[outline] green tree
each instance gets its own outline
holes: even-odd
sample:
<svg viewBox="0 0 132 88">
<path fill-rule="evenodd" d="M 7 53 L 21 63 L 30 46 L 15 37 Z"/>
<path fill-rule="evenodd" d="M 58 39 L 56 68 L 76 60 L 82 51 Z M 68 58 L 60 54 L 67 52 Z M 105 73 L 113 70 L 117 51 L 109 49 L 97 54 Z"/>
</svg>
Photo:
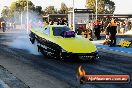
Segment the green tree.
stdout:
<svg viewBox="0 0 132 88">
<path fill-rule="evenodd" d="M 109 13 L 113 13 L 115 9 L 115 3 L 113 1 L 109 0 L 97 0 L 97 4 L 98 8 L 97 9 L 99 14 L 104 14 L 104 13 L 108 14 Z M 91 9 L 93 9 L 94 12 L 96 12 L 96 7 L 95 9 L 96 5 L 96 0 L 86 0 L 86 8 Z"/>
<path fill-rule="evenodd" d="M 1 17 L 8 17 L 9 9 L 9 7 L 5 6 L 3 10 L 2 11 L 1 15 L 3 16 Z"/>
<path fill-rule="evenodd" d="M 38 14 L 42 14 L 43 13 L 42 8 L 41 6 L 36 6 L 35 10 Z"/>
<path fill-rule="evenodd" d="M 1 15 L 2 13 L 2 17 L 8 19 L 9 22 L 9 20 L 13 22 L 15 22 L 12 20 L 17 20 L 18 21 L 21 17 L 25 17 L 26 14 L 25 14 L 27 10 L 27 0 L 19 0 L 15 2 L 12 2 L 10 7 L 6 7 L 3 9 Z M 43 7 L 39 6 L 34 7 L 36 6 L 29 0 L 28 1 L 28 6 L 29 12 L 32 12 L 30 13 L 34 12 L 40 15 L 41 16 L 42 12 L 43 14 L 42 8 Z"/>
<path fill-rule="evenodd" d="M 68 12 L 68 8 L 65 3 L 62 2 L 61 5 L 61 7 L 59 11 L 60 14 L 67 14 Z"/>
<path fill-rule="evenodd" d="M 115 10 L 115 3 L 114 2 L 109 0 L 105 0 L 105 12 L 103 13 L 109 14 L 113 14 Z"/>
<path fill-rule="evenodd" d="M 17 1 L 12 3 L 10 7 L 11 9 L 12 10 L 21 12 L 26 10 L 27 4 L 27 0 L 19 0 Z M 31 10 L 35 10 L 35 5 L 30 1 L 28 1 L 28 9 Z"/>
<path fill-rule="evenodd" d="M 11 6 L 10 6 L 10 16 L 12 20 L 15 20 L 15 21 L 17 20 L 17 21 L 19 20 L 20 21 L 21 18 L 25 17 L 25 14 L 23 15 L 23 13 L 25 13 L 27 9 L 27 0 L 18 0 L 18 1 L 11 3 Z M 30 12 L 30 10 L 35 10 L 35 5 L 32 2 L 28 0 L 28 8 Z M 18 20 L 17 19 L 18 19 Z"/>
<path fill-rule="evenodd" d="M 16 3 L 17 4 L 16 2 L 12 2 L 10 8 L 13 12 L 16 11 L 17 7 Z"/>
<path fill-rule="evenodd" d="M 48 8 L 47 6 L 45 10 L 44 10 L 46 15 L 49 14 L 57 14 L 57 9 L 54 8 L 54 6 L 48 6 Z"/>
<path fill-rule="evenodd" d="M 10 19 L 9 18 L 9 14 L 10 10 L 9 12 L 9 7 L 5 6 L 4 9 L 3 9 L 1 14 L 4 20 Z"/>
</svg>

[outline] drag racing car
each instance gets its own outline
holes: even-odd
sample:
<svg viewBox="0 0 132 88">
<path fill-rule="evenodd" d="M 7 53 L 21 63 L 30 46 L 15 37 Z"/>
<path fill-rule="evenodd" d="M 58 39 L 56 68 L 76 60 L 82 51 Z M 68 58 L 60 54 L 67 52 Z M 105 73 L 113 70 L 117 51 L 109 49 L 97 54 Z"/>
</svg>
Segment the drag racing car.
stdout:
<svg viewBox="0 0 132 88">
<path fill-rule="evenodd" d="M 38 50 L 40 52 L 47 55 L 48 56 L 56 58 L 63 60 L 67 59 L 65 58 L 78 57 L 79 59 L 86 60 L 94 60 L 98 58 L 99 58 L 98 55 L 97 49 L 95 45 L 88 40 L 90 39 L 87 39 L 81 36 L 77 35 L 76 34 L 73 30 L 72 32 L 69 27 L 64 25 L 47 25 L 49 26 L 39 27 L 37 28 L 33 27 L 31 28 L 29 36 L 30 36 L 30 41 L 33 43 L 37 42 Z"/>
</svg>

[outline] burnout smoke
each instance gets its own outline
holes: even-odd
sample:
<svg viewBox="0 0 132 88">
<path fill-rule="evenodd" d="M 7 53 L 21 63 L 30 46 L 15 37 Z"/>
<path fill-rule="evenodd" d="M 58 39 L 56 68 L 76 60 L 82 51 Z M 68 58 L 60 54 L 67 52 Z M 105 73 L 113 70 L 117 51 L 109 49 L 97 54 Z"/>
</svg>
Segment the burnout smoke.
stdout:
<svg viewBox="0 0 132 88">
<path fill-rule="evenodd" d="M 31 43 L 29 39 L 29 32 L 28 35 L 26 31 L 27 21 L 27 15 L 26 17 L 27 13 L 25 12 L 21 12 L 23 13 L 19 14 L 21 17 L 19 17 L 19 19 L 14 19 L 15 22 L 17 27 L 16 30 L 18 31 L 19 29 L 19 34 L 13 35 L 14 37 L 15 35 L 15 39 L 11 42 L 10 46 L 13 48 L 21 49 L 29 51 L 31 54 L 40 55 L 40 53 L 38 53 L 37 48 L 38 47 L 34 44 L 33 46 Z M 29 25 L 28 24 L 29 28 L 29 31 L 31 27 L 36 27 L 36 29 L 41 26 L 42 28 L 43 26 L 43 21 L 41 17 L 42 16 L 40 16 L 36 13 L 32 11 L 30 11 L 28 15 Z M 18 17 L 18 13 L 18 12 L 15 13 L 16 17 Z M 13 29 L 12 30 L 13 32 Z"/>
</svg>

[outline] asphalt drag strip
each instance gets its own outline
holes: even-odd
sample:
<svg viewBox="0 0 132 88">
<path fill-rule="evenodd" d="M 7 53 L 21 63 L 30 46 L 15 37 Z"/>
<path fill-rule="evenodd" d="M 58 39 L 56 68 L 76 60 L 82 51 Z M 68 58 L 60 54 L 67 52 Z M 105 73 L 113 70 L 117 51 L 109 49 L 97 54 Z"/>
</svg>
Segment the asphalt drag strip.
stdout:
<svg viewBox="0 0 132 88">
<path fill-rule="evenodd" d="M 66 83 L 55 78 L 54 77 L 47 74 L 38 70 L 39 68 L 37 69 L 33 67 L 35 66 L 30 66 L 32 65 L 28 64 L 32 62 L 27 63 L 28 60 L 24 60 L 24 56 L 23 58 L 20 54 L 20 57 L 18 54 L 14 54 L 17 53 L 4 46 L 0 46 L 0 65 L 5 66 L 3 67 L 7 69 L 13 74 L 11 75 L 15 75 L 18 79 L 21 79 L 22 83 L 24 82 L 25 84 L 29 86 L 30 87 L 29 88 L 71 88 L 73 87 L 71 87 Z M 12 88 L 28 88 L 29 87 L 22 87 L 20 86 L 19 85 L 17 82 L 17 81 L 20 82 L 17 80 L 15 81 L 11 81 L 12 82 L 14 83 L 14 84 L 7 84 Z M 19 86 L 16 87 L 11 87 L 13 86 L 17 85 L 18 85 Z M 16 84 L 15 84 L 16 82 L 18 84 Z M 9 81 L 10 82 L 10 79 Z"/>
<path fill-rule="evenodd" d="M 16 77 L 6 69 L 2 66 L 0 64 L 0 88 L 29 88 L 29 86 L 28 86 L 19 79 Z"/>
</svg>

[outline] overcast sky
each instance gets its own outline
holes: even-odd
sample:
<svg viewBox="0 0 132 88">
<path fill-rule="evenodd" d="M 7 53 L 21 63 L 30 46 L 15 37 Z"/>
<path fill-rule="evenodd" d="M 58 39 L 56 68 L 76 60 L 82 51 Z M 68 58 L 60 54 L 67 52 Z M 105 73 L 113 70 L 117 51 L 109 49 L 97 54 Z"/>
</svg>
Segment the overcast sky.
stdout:
<svg viewBox="0 0 132 88">
<path fill-rule="evenodd" d="M 115 14 L 132 14 L 132 5 L 131 7 L 132 3 L 132 0 L 111 0 L 115 2 L 116 7 Z M 50 5 L 54 5 L 56 9 L 57 8 L 60 8 L 61 2 L 67 3 L 66 4 L 66 5 L 71 7 L 72 5 L 73 0 L 30 0 L 36 5 L 38 5 L 43 7 L 43 9 L 48 6 Z M 1 14 L 1 10 L 2 10 L 4 6 L 10 6 L 10 5 L 12 1 L 17 1 L 15 0 L 0 0 L 0 12 Z M 86 0 L 74 0 L 75 2 L 75 7 L 78 8 L 85 8 L 85 4 Z"/>
</svg>

